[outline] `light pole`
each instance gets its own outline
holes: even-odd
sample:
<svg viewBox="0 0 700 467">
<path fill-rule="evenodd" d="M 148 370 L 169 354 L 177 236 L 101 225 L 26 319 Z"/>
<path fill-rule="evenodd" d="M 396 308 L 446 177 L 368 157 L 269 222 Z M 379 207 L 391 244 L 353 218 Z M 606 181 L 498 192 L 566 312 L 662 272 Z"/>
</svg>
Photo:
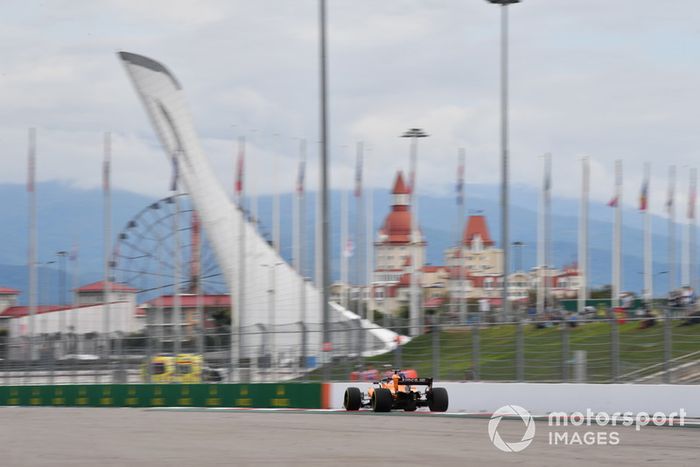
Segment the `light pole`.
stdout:
<svg viewBox="0 0 700 467">
<path fill-rule="evenodd" d="M 332 344 L 330 340 L 329 313 L 330 263 L 329 212 L 328 179 L 328 150 L 329 146 L 328 125 L 327 85 L 326 14 L 326 0 L 319 0 L 319 75 L 320 107 L 319 111 L 320 121 L 320 215 L 321 233 L 319 252 L 321 256 L 320 266 L 321 272 L 320 276 L 322 325 L 322 351 L 329 356 L 332 349 Z M 330 374 L 330 367 L 324 355 L 323 380 L 328 381 Z"/>
<path fill-rule="evenodd" d="M 66 259 L 68 255 L 68 251 L 57 251 L 56 255 L 58 259 L 60 272 L 59 275 L 59 299 L 60 305 L 65 306 L 67 305 L 66 294 Z M 60 346 L 61 353 L 63 353 L 65 328 L 65 318 L 66 310 L 61 310 L 59 316 L 59 328 Z"/>
<path fill-rule="evenodd" d="M 409 176 L 410 204 L 412 210 L 411 217 L 411 234 L 412 258 L 410 271 L 411 285 L 409 316 L 409 328 L 411 336 L 415 336 L 422 333 L 423 320 L 421 309 L 418 277 L 421 266 L 418 264 L 419 260 L 418 249 L 422 239 L 418 237 L 416 182 L 416 172 L 417 158 L 418 138 L 424 138 L 430 136 L 420 128 L 411 128 L 404 133 L 401 137 L 406 138 L 410 138 L 410 172 Z"/>
<path fill-rule="evenodd" d="M 276 305 L 275 301 L 276 285 L 276 281 L 275 268 L 280 265 L 285 264 L 281 262 L 276 262 L 269 264 L 261 264 L 261 267 L 268 268 L 269 273 L 268 280 L 268 316 L 267 347 L 271 356 L 270 363 L 270 374 L 272 375 L 275 359 L 276 349 L 274 332 L 274 328 L 276 320 Z"/>
<path fill-rule="evenodd" d="M 504 319 L 509 315 L 508 289 L 508 280 L 507 282 L 509 259 L 509 236 L 508 189 L 508 118 L 508 9 L 508 5 L 518 3 L 522 0 L 486 0 L 490 3 L 500 5 L 501 9 L 501 81 L 500 85 L 501 97 L 501 217 L 501 243 L 503 250 L 503 284 L 502 291 L 503 313 Z"/>
</svg>

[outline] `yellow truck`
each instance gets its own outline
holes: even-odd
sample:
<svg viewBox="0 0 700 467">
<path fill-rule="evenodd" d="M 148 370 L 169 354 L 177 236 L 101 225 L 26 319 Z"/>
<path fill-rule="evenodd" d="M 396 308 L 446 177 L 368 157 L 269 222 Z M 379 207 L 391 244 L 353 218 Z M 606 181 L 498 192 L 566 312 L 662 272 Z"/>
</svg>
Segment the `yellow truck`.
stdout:
<svg viewBox="0 0 700 467">
<path fill-rule="evenodd" d="M 202 377 L 203 361 L 201 355 L 193 354 L 179 354 L 176 356 L 172 354 L 163 354 L 152 357 L 150 361 L 150 378 L 152 383 L 202 383 Z M 148 368 L 145 363 L 142 367 L 142 376 L 144 381 L 148 381 Z"/>
</svg>

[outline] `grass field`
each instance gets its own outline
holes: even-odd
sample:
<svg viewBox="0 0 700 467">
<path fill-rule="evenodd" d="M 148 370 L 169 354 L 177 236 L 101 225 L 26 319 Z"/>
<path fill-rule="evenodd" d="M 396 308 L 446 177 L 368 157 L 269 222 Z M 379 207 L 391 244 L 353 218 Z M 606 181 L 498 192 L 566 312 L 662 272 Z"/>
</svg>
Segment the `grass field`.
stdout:
<svg viewBox="0 0 700 467">
<path fill-rule="evenodd" d="M 568 377 L 573 380 L 573 366 L 570 360 L 576 350 L 586 350 L 587 366 L 587 381 L 592 382 L 610 382 L 612 378 L 612 335 L 614 327 L 608 322 L 596 321 L 565 329 L 557 326 L 540 329 L 531 324 L 524 324 L 522 334 L 524 353 L 524 380 L 529 381 L 561 381 L 564 370 L 562 349 L 568 335 Z M 332 379 L 346 379 L 353 369 L 373 367 L 381 370 L 384 365 L 390 365 L 417 369 L 420 375 L 437 375 L 440 379 L 453 380 L 472 379 L 472 356 L 475 335 L 472 329 L 460 328 L 447 328 L 436 334 L 428 334 L 415 338 L 401 348 L 400 353 L 395 352 L 365 359 L 363 366 L 359 361 L 345 360 L 335 363 L 332 367 Z M 479 355 L 479 379 L 489 381 L 516 381 L 516 360 L 517 324 L 502 324 L 481 327 L 478 331 Z M 619 374 L 621 375 L 662 363 L 664 354 L 664 324 L 661 320 L 654 326 L 641 330 L 638 321 L 616 325 L 619 336 Z M 671 322 L 671 351 L 673 359 L 700 350 L 700 325 L 682 326 L 679 320 Z M 641 373 L 650 373 L 663 369 L 658 367 Z M 435 372 L 433 367 L 436 361 L 440 371 Z M 433 354 L 433 349 L 439 349 L 437 359 Z"/>
</svg>

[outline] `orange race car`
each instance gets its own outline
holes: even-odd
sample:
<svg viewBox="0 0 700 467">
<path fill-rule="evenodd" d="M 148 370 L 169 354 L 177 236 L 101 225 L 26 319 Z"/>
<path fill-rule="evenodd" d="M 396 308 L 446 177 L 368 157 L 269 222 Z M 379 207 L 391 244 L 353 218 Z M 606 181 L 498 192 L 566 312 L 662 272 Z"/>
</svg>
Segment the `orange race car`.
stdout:
<svg viewBox="0 0 700 467">
<path fill-rule="evenodd" d="M 367 393 L 362 393 L 358 387 L 347 387 L 344 396 L 344 408 L 349 411 L 356 411 L 363 407 L 371 407 L 374 412 L 387 412 L 393 409 L 402 409 L 406 411 L 414 411 L 419 407 L 426 407 L 435 412 L 445 412 L 448 407 L 448 394 L 445 388 L 433 387 L 433 378 L 418 378 L 414 371 L 406 372 L 395 369 L 391 375 L 373 383 L 372 387 L 368 388 Z M 425 390 L 421 392 L 419 386 L 424 386 Z"/>
</svg>

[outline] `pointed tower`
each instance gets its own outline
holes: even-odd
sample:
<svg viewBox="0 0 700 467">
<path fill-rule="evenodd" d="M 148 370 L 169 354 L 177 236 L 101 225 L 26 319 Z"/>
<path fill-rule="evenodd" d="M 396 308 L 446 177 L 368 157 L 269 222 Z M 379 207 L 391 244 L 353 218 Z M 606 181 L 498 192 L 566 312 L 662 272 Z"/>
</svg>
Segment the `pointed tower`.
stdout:
<svg viewBox="0 0 700 467">
<path fill-rule="evenodd" d="M 418 248 L 419 265 L 425 264 L 425 254 L 426 242 L 419 227 L 416 238 L 420 239 L 414 245 L 411 234 L 412 216 L 410 201 L 410 190 L 404 180 L 403 172 L 399 171 L 396 176 L 392 191 L 393 199 L 391 209 L 380 229 L 375 244 L 376 272 L 402 272 L 407 261 L 412 257 L 413 248 Z"/>
</svg>

